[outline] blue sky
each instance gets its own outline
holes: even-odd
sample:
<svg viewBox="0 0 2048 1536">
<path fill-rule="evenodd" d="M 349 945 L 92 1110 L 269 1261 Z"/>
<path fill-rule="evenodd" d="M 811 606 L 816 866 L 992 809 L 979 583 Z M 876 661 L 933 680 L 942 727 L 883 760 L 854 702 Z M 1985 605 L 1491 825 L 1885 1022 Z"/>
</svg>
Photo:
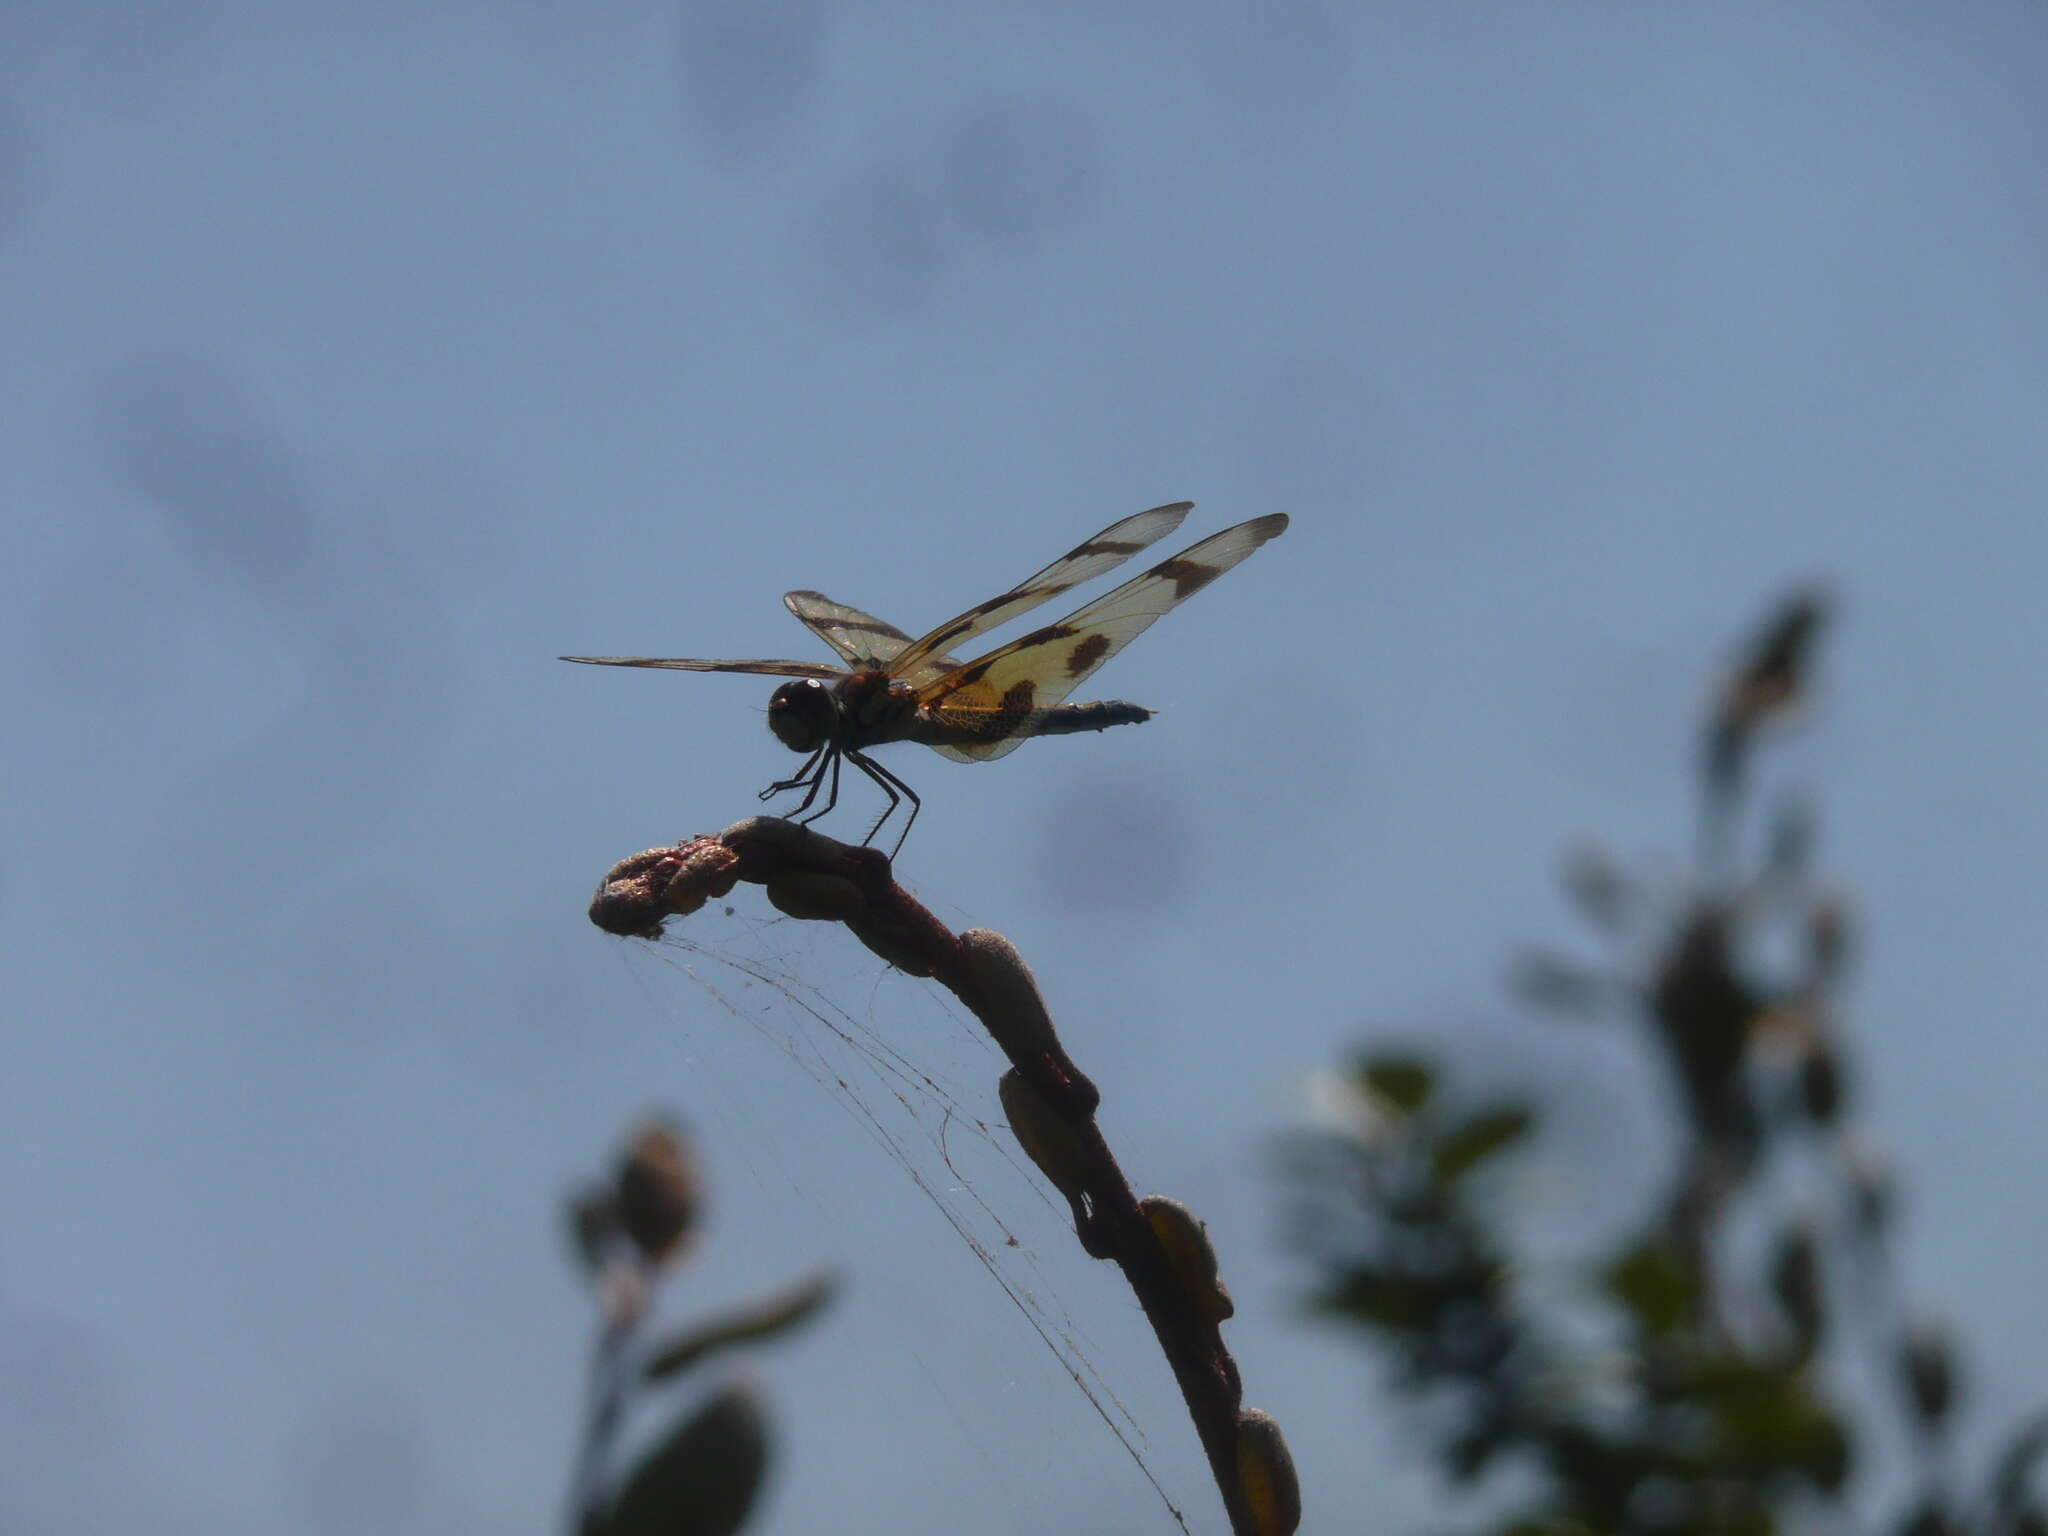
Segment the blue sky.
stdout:
<svg viewBox="0 0 2048 1536">
<path fill-rule="evenodd" d="M 1549 885 L 1557 848 L 1582 831 L 1674 875 L 1687 842 L 1684 747 L 1711 664 L 1776 591 L 1821 574 L 1843 598 L 1822 711 L 1791 767 L 1824 794 L 1827 856 L 1856 893 L 1866 947 L 1854 999 L 1869 1122 L 1910 1175 L 1910 1281 L 1968 1321 L 1983 1425 L 2033 1404 L 2048 1370 L 2037 1225 L 2043 1049 L 2034 971 L 2048 742 L 2040 700 L 2048 359 L 2047 13 L 2025 4 L 994 6 L 689 5 L 100 3 L 0 8 L 0 605 L 11 743 L 0 927 L 0 1523 L 48 1530 L 522 1532 L 554 1522 L 588 1319 L 555 1243 L 555 1201 L 646 1106 L 672 1105 L 699 1133 L 718 1201 L 705 1258 L 670 1299 L 683 1315 L 830 1260 L 850 1277 L 838 1312 L 758 1363 L 786 1438 L 764 1533 L 842 1529 L 849 1487 L 880 1531 L 1015 1530 L 1170 1527 L 1156 1498 L 933 1208 L 780 1041 L 784 1008 L 750 993 L 727 1013 L 665 953 L 624 948 L 583 924 L 586 893 L 613 858 L 737 819 L 792 761 L 761 728 L 759 680 L 588 671 L 558 653 L 811 655 L 779 593 L 814 586 L 915 629 L 992 592 L 1129 511 L 1193 497 L 1190 534 L 1285 509 L 1290 533 L 1113 662 L 1101 691 L 1161 710 L 1144 729 L 1044 743 L 972 771 L 897 749 L 927 805 L 900 872 L 948 921 L 1001 928 L 1035 964 L 1132 1177 L 1206 1216 L 1236 1296 L 1246 1395 L 1289 1430 L 1316 1529 L 1411 1524 L 1434 1505 L 1414 1442 L 1356 1354 L 1298 1326 L 1261 1152 L 1313 1072 L 1365 1037 L 1470 1044 L 1553 1094 L 1556 1221 L 1596 1226 L 1644 1191 L 1605 1172 L 1655 1158 L 1654 1079 L 1625 1037 L 1541 1032 L 1499 999 L 1508 955 L 1570 932 Z M 1027 1182 L 993 1171 L 975 1187 L 1020 1228 L 1196 1530 L 1218 1527 L 1191 1436 L 1125 1292 L 1083 1259 Z M 692 937 L 777 961 L 994 1111 L 993 1066 L 924 990 L 744 893 Z"/>
</svg>

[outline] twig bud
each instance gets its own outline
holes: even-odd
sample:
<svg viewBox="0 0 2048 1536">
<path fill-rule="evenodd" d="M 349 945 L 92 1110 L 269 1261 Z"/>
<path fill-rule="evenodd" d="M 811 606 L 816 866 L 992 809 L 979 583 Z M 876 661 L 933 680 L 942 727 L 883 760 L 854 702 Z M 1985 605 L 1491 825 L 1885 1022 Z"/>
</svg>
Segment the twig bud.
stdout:
<svg viewBox="0 0 2048 1536">
<path fill-rule="evenodd" d="M 1263 1410 L 1246 1409 L 1238 1417 L 1237 1457 L 1239 1480 L 1245 1506 L 1257 1536 L 1292 1536 L 1301 1519 L 1300 1487 L 1294 1465 L 1277 1423 Z"/>
<path fill-rule="evenodd" d="M 1093 1258 L 1108 1258 L 1112 1253 L 1106 1234 L 1100 1231 L 1086 1187 L 1088 1159 L 1075 1125 L 1054 1110 L 1040 1093 L 1013 1067 L 1001 1076 L 998 1095 L 1009 1121 L 1010 1129 L 1025 1153 L 1070 1204 L 1080 1242 Z"/>
<path fill-rule="evenodd" d="M 959 937 L 968 970 L 1008 1034 L 1036 1054 L 1058 1053 L 1060 1046 L 1046 1006 L 1027 962 L 1006 936 L 989 929 L 970 929 Z"/>
<path fill-rule="evenodd" d="M 698 1215 L 699 1193 L 693 1169 L 673 1123 L 657 1119 L 646 1124 L 629 1145 L 617 1175 L 616 1194 L 619 1222 L 628 1237 L 649 1263 L 659 1265 L 674 1258 L 693 1229 Z"/>
<path fill-rule="evenodd" d="M 1234 1302 L 1219 1277 L 1218 1259 L 1203 1224 L 1184 1203 L 1154 1194 L 1139 1200 L 1139 1208 L 1158 1238 L 1173 1271 L 1195 1312 L 1213 1325 L 1234 1315 Z"/>
</svg>

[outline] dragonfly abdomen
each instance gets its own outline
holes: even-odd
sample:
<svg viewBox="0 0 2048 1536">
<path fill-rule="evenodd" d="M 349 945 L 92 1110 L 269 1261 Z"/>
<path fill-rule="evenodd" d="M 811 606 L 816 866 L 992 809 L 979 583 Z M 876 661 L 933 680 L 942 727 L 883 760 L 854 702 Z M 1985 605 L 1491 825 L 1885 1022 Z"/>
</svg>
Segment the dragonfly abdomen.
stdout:
<svg viewBox="0 0 2048 1536">
<path fill-rule="evenodd" d="M 1071 705 L 1065 705 L 1038 712 L 1030 723 L 1029 732 L 1034 735 L 1065 734 L 1086 731 L 1098 731 L 1116 725 L 1144 722 L 1152 718 L 1154 711 L 1125 701 L 1102 701 Z"/>
</svg>

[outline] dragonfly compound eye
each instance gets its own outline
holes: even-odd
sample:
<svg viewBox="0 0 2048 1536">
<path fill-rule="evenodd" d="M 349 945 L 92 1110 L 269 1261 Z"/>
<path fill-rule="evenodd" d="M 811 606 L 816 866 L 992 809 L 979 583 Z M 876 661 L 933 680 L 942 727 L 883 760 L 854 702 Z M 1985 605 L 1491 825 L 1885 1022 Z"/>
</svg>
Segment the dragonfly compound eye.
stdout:
<svg viewBox="0 0 2048 1536">
<path fill-rule="evenodd" d="M 814 679 L 804 679 L 785 683 L 776 689 L 770 700 L 768 718 L 770 729 L 785 746 L 798 753 L 810 753 L 823 746 L 831 734 L 834 712 L 833 703 L 826 685 Z"/>
</svg>

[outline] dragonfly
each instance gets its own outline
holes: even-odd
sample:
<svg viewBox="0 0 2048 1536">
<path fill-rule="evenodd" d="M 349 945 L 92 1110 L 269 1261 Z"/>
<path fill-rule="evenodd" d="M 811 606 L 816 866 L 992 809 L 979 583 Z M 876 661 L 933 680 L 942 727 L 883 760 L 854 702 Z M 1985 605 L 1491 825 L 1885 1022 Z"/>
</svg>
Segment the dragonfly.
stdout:
<svg viewBox="0 0 2048 1536">
<path fill-rule="evenodd" d="M 906 800 L 911 807 L 891 856 L 899 853 L 922 802 L 908 784 L 868 756 L 870 748 L 899 741 L 918 742 L 957 762 L 993 761 L 1032 737 L 1098 730 L 1149 719 L 1153 711 L 1125 701 L 1065 702 L 1077 686 L 1151 624 L 1287 529 L 1286 514 L 1263 515 L 1209 536 L 1065 617 L 964 663 L 949 652 L 1125 562 L 1177 529 L 1194 503 L 1178 502 L 1155 507 L 1114 523 L 1001 595 L 982 602 L 915 639 L 889 623 L 811 590 L 793 590 L 783 598 L 787 608 L 842 659 L 843 666 L 810 661 L 574 656 L 559 659 L 590 665 L 766 675 L 788 678 L 769 699 L 768 725 L 781 744 L 808 758 L 796 773 L 760 791 L 762 801 L 801 789 L 804 797 L 789 819 L 813 821 L 837 805 L 842 763 L 850 763 L 881 789 L 889 802 L 863 842 L 869 843 Z"/>
</svg>

